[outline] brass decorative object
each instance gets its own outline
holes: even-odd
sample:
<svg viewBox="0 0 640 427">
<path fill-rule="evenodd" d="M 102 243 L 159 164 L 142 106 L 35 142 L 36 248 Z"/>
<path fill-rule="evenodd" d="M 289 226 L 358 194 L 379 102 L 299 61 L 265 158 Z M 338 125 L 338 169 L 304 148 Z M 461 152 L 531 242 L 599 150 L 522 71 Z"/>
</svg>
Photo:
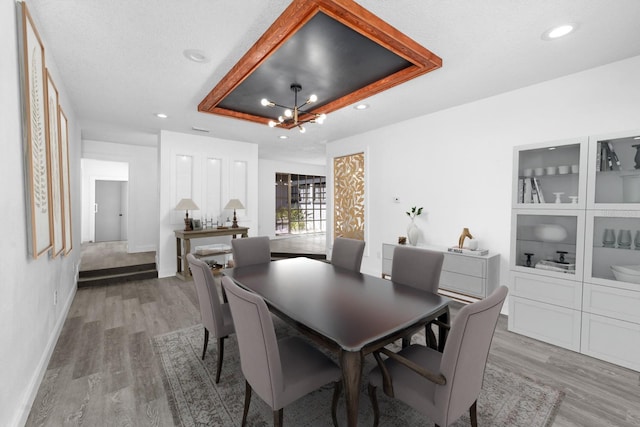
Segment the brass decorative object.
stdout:
<svg viewBox="0 0 640 427">
<path fill-rule="evenodd" d="M 462 233 L 459 238 L 458 245 L 458 246 L 461 250 L 464 246 L 464 241 L 467 237 L 471 239 L 473 239 L 473 237 L 470 232 L 468 228 L 465 227 L 462 232 Z"/>
</svg>

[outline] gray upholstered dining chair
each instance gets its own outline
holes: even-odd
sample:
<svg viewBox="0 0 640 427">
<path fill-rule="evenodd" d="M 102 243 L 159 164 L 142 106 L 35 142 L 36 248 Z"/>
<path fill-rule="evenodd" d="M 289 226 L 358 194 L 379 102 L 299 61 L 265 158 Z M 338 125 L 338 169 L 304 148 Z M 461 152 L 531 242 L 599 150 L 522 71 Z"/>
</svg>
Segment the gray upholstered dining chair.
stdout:
<svg viewBox="0 0 640 427">
<path fill-rule="evenodd" d="M 244 412 L 241 426 L 245 426 L 251 398 L 252 390 L 273 409 L 274 426 L 282 426 L 283 418 L 283 407 L 330 382 L 334 382 L 334 392 L 332 406 L 333 423 L 337 426 L 336 408 L 341 388 L 342 373 L 340 368 L 324 354 L 298 337 L 288 337 L 277 340 L 271 315 L 264 300 L 258 295 L 242 289 L 226 275 L 221 281 L 226 291 L 236 328 L 240 357 L 241 368 L 246 381 Z"/>
<path fill-rule="evenodd" d="M 365 241 L 354 239 L 341 237 L 337 237 L 334 241 L 331 257 L 331 264 L 357 272 L 360 272 L 361 264 L 365 245 Z"/>
<path fill-rule="evenodd" d="M 220 377 L 224 353 L 224 341 L 230 334 L 234 332 L 234 326 L 229 305 L 221 302 L 211 269 L 206 263 L 198 259 L 191 254 L 187 254 L 187 258 L 197 292 L 200 309 L 202 323 L 204 327 L 204 341 L 202 359 L 204 360 L 208 343 L 210 332 L 217 341 L 218 353 L 216 375 L 216 383 L 218 383 Z"/>
<path fill-rule="evenodd" d="M 444 259 L 444 254 L 440 252 L 408 246 L 396 246 L 393 255 L 391 278 L 393 282 L 428 291 L 434 293 L 438 293 L 441 272 Z M 437 347 L 435 335 L 432 329 L 432 323 L 425 326 L 425 338 L 429 346 L 433 348 Z M 409 346 L 410 336 L 402 340 L 404 347 Z"/>
<path fill-rule="evenodd" d="M 380 352 L 388 356 L 384 362 L 378 352 L 373 353 L 379 365 L 371 371 L 369 378 L 369 394 L 374 411 L 374 426 L 378 426 L 379 410 L 377 403 L 376 388 L 382 386 L 387 395 L 401 400 L 428 417 L 438 426 L 449 426 L 469 409 L 472 426 L 477 427 L 477 399 L 482 388 L 485 367 L 500 311 L 508 292 L 506 286 L 501 286 L 486 299 L 464 306 L 458 313 L 455 318 L 442 353 L 428 347 L 414 344 L 395 354 L 384 347 Z"/>
<path fill-rule="evenodd" d="M 254 237 L 235 239 L 231 240 L 234 267 L 240 267 L 257 264 L 266 263 L 271 262 L 271 251 L 268 236 L 257 236 L 259 237 Z"/>
</svg>

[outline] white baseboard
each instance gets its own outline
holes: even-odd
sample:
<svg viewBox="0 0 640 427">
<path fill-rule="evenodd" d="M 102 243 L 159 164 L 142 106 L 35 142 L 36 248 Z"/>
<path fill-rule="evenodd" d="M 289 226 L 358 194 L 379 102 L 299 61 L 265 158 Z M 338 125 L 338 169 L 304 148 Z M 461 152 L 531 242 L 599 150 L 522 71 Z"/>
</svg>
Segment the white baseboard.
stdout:
<svg viewBox="0 0 640 427">
<path fill-rule="evenodd" d="M 23 401 L 17 414 L 14 420 L 13 426 L 24 426 L 28 418 L 30 411 L 38 392 L 41 383 L 45 375 L 51 357 L 70 309 L 71 304 L 76 294 L 77 286 L 73 286 L 72 291 L 69 296 L 55 326 L 53 333 L 50 338 L 34 373 L 29 382 Z M 76 284 L 77 282 L 77 272 L 76 274 Z"/>
</svg>

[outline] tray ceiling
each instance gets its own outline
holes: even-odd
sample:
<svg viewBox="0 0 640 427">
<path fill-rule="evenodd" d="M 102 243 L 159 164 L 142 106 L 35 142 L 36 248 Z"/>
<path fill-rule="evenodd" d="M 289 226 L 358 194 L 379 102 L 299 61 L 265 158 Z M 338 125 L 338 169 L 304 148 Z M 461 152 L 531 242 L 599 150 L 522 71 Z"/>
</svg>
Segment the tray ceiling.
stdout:
<svg viewBox="0 0 640 427">
<path fill-rule="evenodd" d="M 267 124 L 273 117 L 274 111 L 261 106 L 260 101 L 264 97 L 278 104 L 293 106 L 294 95 L 289 87 L 294 83 L 302 86 L 298 104 L 312 94 L 317 95 L 318 101 L 305 109 L 316 114 L 329 113 L 443 66 L 442 60 L 434 54 L 354 2 L 339 0 L 297 0 L 290 5 L 265 33 L 202 101 L 198 107 L 200 111 Z"/>
</svg>

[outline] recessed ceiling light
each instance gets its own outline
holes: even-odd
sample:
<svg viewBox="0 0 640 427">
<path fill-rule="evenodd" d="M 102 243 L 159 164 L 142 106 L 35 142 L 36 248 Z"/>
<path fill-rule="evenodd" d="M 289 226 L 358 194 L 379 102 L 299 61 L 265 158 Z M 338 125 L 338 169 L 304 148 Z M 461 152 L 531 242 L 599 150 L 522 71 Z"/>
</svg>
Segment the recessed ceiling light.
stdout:
<svg viewBox="0 0 640 427">
<path fill-rule="evenodd" d="M 569 34 L 573 32 L 577 29 L 577 24 L 573 23 L 563 24 L 549 29 L 542 34 L 542 40 L 552 40 L 560 38 Z"/>
<path fill-rule="evenodd" d="M 156 117 L 164 119 L 168 118 L 168 116 L 166 114 L 162 113 L 155 113 Z"/>
<path fill-rule="evenodd" d="M 280 139 L 284 139 L 282 140 L 287 139 L 288 139 L 288 136 L 284 135 L 280 135 L 279 138 Z"/>
<path fill-rule="evenodd" d="M 367 104 L 359 104 L 354 107 L 357 110 L 364 110 L 369 108 L 369 105 Z"/>
<path fill-rule="evenodd" d="M 183 51 L 184 56 L 188 59 L 194 62 L 201 63 L 206 63 L 210 61 L 210 59 L 204 51 L 193 49 L 188 49 Z"/>
</svg>

